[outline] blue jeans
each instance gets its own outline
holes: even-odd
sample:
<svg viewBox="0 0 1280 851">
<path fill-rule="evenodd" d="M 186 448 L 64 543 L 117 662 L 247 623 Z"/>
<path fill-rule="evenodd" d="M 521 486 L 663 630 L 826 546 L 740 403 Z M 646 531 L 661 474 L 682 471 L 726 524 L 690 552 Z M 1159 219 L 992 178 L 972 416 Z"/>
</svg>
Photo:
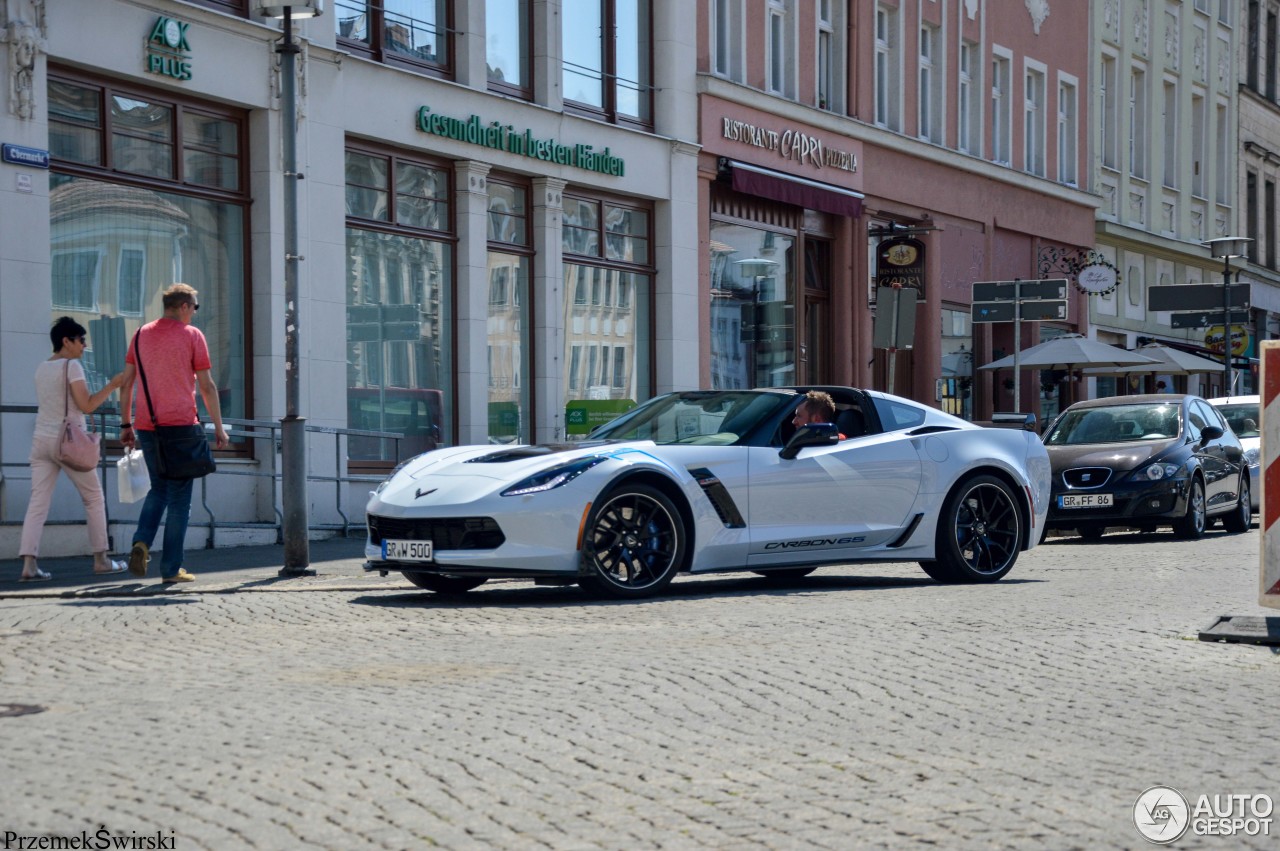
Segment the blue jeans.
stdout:
<svg viewBox="0 0 1280 851">
<path fill-rule="evenodd" d="M 183 561 L 185 537 L 188 526 L 194 480 L 173 480 L 161 478 L 158 473 L 158 448 L 154 431 L 138 430 L 136 434 L 139 447 L 143 452 L 150 479 L 150 489 L 143 504 L 133 539 L 133 543 L 144 542 L 149 548 L 154 541 L 163 516 L 165 524 L 161 564 L 161 578 L 171 578 L 178 573 Z M 192 425 L 194 431 L 202 428 L 197 425 Z"/>
</svg>

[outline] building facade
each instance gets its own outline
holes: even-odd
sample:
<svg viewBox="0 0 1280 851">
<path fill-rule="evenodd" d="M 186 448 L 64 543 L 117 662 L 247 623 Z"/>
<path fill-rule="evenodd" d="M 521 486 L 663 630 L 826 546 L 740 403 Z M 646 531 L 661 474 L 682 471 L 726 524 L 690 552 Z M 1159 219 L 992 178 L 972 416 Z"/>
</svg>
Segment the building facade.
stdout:
<svg viewBox="0 0 1280 851">
<path fill-rule="evenodd" d="M 1213 259 L 1203 242 L 1236 233 L 1240 195 L 1237 180 L 1237 55 L 1240 9 L 1238 0 L 1194 0 L 1156 4 L 1140 0 L 1104 0 L 1092 4 L 1094 85 L 1095 97 L 1092 105 L 1093 185 L 1100 198 L 1096 250 L 1119 270 L 1119 284 L 1114 290 L 1089 297 L 1090 320 L 1098 340 L 1131 348 L 1146 338 L 1207 354 L 1221 350 L 1222 328 L 1176 328 L 1170 311 L 1148 310 L 1150 288 L 1189 283 L 1222 283 L 1224 262 Z M 1149 390 L 1162 379 L 1171 389 L 1211 396 L 1222 394 L 1223 375 L 1211 374 L 1091 379 L 1090 397 Z M 1238 370 L 1237 393 L 1250 386 L 1249 370 Z"/>
<path fill-rule="evenodd" d="M 320 17 L 295 22 L 298 177 L 300 412 L 315 427 L 403 433 L 400 456 L 441 444 L 551 440 L 583 434 L 593 421 L 661 392 L 698 384 L 697 259 L 698 159 L 693 6 L 608 0 L 423 0 L 411 4 L 331 0 Z M 255 16 L 248 0 L 3 0 L 6 83 L 0 130 L 7 154 L 0 170 L 4 222 L 0 238 L 0 558 L 13 557 L 29 485 L 25 461 L 31 438 L 34 367 L 48 355 L 47 330 L 55 316 L 71 315 L 91 330 L 85 369 L 96 387 L 119 370 L 132 331 L 160 315 L 159 293 L 173 281 L 186 281 L 202 293 L 197 323 L 209 340 L 223 414 L 238 421 L 277 421 L 285 413 L 284 236 L 291 214 L 283 202 L 281 22 Z M 211 477 L 206 498 L 220 523 L 269 524 L 274 517 L 273 442 L 240 438 L 220 468 L 247 475 Z M 316 477 L 384 474 L 397 460 L 392 443 L 373 436 L 310 435 L 308 469 Z M 339 505 L 331 482 L 312 482 L 308 507 L 317 526 L 342 522 L 340 503 L 359 520 L 368 483 L 339 484 Z M 108 480 L 109 512 L 117 542 L 130 531 L 138 506 L 120 505 Z M 80 519 L 79 500 L 68 487 L 55 500 L 54 522 Z M 46 535 L 47 553 L 85 548 L 78 527 L 66 536 Z M 191 541 L 207 534 L 195 508 Z"/>
<path fill-rule="evenodd" d="M 1087 171 L 1088 9 L 1082 4 L 1015 3 L 1007 9 L 975 0 L 912 2 L 841 0 L 702 0 L 699 5 L 700 201 L 702 342 L 701 383 L 723 387 L 831 383 L 884 388 L 979 420 L 1012 404 L 1013 377 L 975 371 L 1013 346 L 1011 323 L 971 325 L 971 288 L 974 282 L 1038 278 L 1045 253 L 1087 250 L 1092 246 L 1096 199 L 1081 187 Z M 1087 328 L 1082 298 L 1074 294 L 1066 312 L 1050 323 L 1024 323 L 1024 347 L 1044 336 Z M 875 338 L 893 309 L 880 298 L 907 305 L 897 288 L 914 292 L 914 339 Z M 1022 399 L 1041 396 L 1037 376 L 1024 372 Z M 1044 394 L 1052 411 L 1059 402 L 1057 391 Z"/>
</svg>

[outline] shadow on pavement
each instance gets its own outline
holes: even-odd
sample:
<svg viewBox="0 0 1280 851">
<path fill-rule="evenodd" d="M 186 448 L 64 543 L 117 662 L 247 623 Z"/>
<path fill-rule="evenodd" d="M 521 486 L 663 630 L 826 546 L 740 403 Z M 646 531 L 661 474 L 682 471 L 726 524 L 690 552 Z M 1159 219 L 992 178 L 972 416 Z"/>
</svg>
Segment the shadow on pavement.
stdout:
<svg viewBox="0 0 1280 851">
<path fill-rule="evenodd" d="M 78 598 L 65 601 L 65 604 L 76 606 L 115 607 L 136 606 L 153 606 L 194 603 L 199 602 L 201 598 L 193 595 L 179 596 L 157 596 L 118 598 Z"/>
</svg>

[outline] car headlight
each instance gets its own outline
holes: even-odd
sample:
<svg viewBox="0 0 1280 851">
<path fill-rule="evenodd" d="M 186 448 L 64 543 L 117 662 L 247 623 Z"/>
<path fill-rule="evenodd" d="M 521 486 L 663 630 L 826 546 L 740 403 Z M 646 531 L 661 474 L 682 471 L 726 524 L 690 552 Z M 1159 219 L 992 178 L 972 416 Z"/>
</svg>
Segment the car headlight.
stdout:
<svg viewBox="0 0 1280 851">
<path fill-rule="evenodd" d="M 1244 451 L 1244 458 L 1247 466 L 1257 466 L 1260 460 L 1259 449 L 1255 448 L 1251 448 Z"/>
<path fill-rule="evenodd" d="M 544 492 L 560 487 L 606 459 L 600 455 L 577 459 L 551 467 L 534 474 L 502 491 L 501 496 L 513 496 Z"/>
<path fill-rule="evenodd" d="M 374 491 L 375 494 L 381 493 L 395 476 L 410 463 L 420 456 L 415 456 L 400 462 L 394 467 L 386 478 L 380 483 Z"/>
<path fill-rule="evenodd" d="M 1135 473 L 1135 478 L 1145 478 L 1151 481 L 1155 481 L 1176 476 L 1180 468 L 1175 464 L 1154 463 Z"/>
</svg>

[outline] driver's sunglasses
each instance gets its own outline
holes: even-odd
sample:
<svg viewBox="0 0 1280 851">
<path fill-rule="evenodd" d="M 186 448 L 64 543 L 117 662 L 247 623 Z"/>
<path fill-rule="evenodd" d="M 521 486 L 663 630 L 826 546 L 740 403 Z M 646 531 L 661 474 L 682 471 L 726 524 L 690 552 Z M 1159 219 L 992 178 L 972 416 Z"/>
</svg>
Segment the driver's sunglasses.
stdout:
<svg viewBox="0 0 1280 851">
<path fill-rule="evenodd" d="M 198 302 L 187 302 L 193 311 L 198 311 L 200 306 Z"/>
<path fill-rule="evenodd" d="M 81 335 L 75 338 L 78 343 L 85 345 L 86 343 L 86 335 Z"/>
</svg>

